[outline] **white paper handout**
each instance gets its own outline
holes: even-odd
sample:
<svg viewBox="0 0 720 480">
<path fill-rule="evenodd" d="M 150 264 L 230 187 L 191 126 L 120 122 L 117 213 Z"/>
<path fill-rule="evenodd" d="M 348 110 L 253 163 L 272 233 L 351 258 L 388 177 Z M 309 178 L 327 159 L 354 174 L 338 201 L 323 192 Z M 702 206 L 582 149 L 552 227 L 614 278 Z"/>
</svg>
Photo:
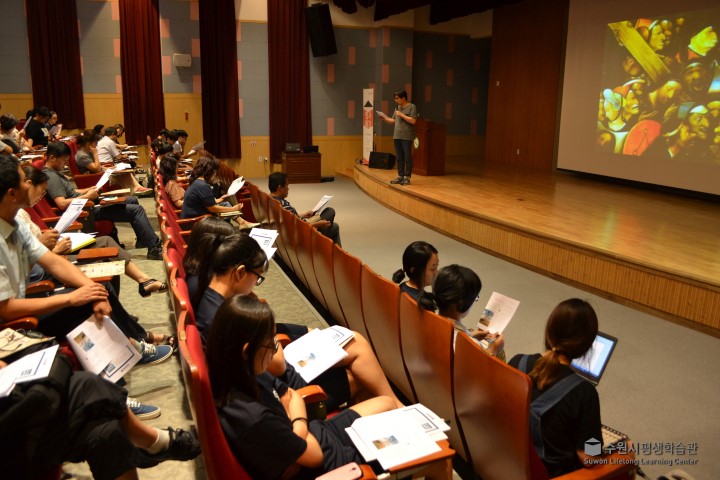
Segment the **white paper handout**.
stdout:
<svg viewBox="0 0 720 480">
<path fill-rule="evenodd" d="M 75 198 L 77 199 L 73 199 L 70 205 L 63 213 L 63 214 L 56 224 L 55 229 L 61 234 L 79 217 L 82 212 L 84 206 L 87 202 L 87 199 Z"/>
<path fill-rule="evenodd" d="M 120 172 L 124 170 L 132 168 L 131 167 L 131 165 L 127 163 L 122 162 L 115 164 L 115 165 L 113 169 L 115 173 Z"/>
<path fill-rule="evenodd" d="M 115 171 L 111 168 L 107 169 L 106 169 L 101 177 L 98 181 L 95 187 L 98 191 L 109 181 L 110 175 Z"/>
<path fill-rule="evenodd" d="M 384 118 L 389 118 L 384 112 L 377 110 L 375 111 L 379 114 L 378 115 Z"/>
<path fill-rule="evenodd" d="M 47 377 L 49 373 L 59 346 L 55 345 L 25 356 L 0 370 L 0 397 L 4 397 L 9 394 L 17 383 L 26 382 Z"/>
<path fill-rule="evenodd" d="M 85 370 L 95 373 L 112 382 L 116 382 L 121 378 L 141 359 L 141 355 L 109 317 L 105 316 L 100 327 L 92 316 L 71 331 L 66 336 L 73 351 Z"/>
<path fill-rule="evenodd" d="M 331 335 L 322 333 L 327 330 L 316 329 L 311 331 L 289 344 L 284 350 L 284 355 L 287 362 L 293 365 L 306 382 L 310 382 L 344 358 L 348 355 L 346 351 L 335 342 Z"/>
<path fill-rule="evenodd" d="M 477 326 L 478 329 L 488 331 L 492 333 L 502 333 L 514 315 L 519 305 L 519 301 L 496 292 L 493 292 L 482 314 Z"/>
<path fill-rule="evenodd" d="M 190 156 L 198 152 L 203 148 L 206 141 L 204 141 L 204 140 L 193 146 L 187 154 L 187 156 Z"/>
<path fill-rule="evenodd" d="M 277 249 L 273 247 L 273 245 L 279 233 L 275 230 L 257 228 L 253 228 L 250 232 L 249 236 L 257 241 L 257 242 L 266 254 L 268 260 L 272 258 Z"/>
<path fill-rule="evenodd" d="M 325 206 L 333 197 L 334 196 L 327 195 L 323 195 L 323 196 L 318 202 L 312 210 L 313 214 L 320 212 L 321 209 L 325 207 Z"/>
<path fill-rule="evenodd" d="M 234 195 L 241 190 L 244 185 L 245 181 L 243 176 L 239 176 L 241 177 L 236 178 L 230 185 L 227 192 L 228 196 L 232 196 Z"/>
<path fill-rule="evenodd" d="M 405 409 L 398 409 L 357 419 L 346 431 L 365 460 L 369 462 L 376 459 L 385 470 L 407 462 L 413 461 L 441 450 L 434 439 L 425 433 L 425 429 L 422 425 L 417 423 L 417 411 L 409 411 Z"/>
</svg>

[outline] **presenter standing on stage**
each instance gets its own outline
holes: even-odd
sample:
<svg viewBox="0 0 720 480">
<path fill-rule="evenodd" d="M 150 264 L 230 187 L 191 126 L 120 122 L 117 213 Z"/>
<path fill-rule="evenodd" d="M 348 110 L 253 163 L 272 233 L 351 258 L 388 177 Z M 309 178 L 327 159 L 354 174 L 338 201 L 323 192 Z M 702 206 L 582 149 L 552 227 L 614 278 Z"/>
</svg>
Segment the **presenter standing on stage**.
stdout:
<svg viewBox="0 0 720 480">
<path fill-rule="evenodd" d="M 394 100 L 396 103 L 396 109 L 391 118 L 383 114 L 379 116 L 388 124 L 394 124 L 394 133 L 393 137 L 397 160 L 398 177 L 390 181 L 391 184 L 409 185 L 412 172 L 412 144 L 416 135 L 414 126 L 418 115 L 416 106 L 408 101 L 406 90 L 400 90 L 394 93 Z"/>
</svg>

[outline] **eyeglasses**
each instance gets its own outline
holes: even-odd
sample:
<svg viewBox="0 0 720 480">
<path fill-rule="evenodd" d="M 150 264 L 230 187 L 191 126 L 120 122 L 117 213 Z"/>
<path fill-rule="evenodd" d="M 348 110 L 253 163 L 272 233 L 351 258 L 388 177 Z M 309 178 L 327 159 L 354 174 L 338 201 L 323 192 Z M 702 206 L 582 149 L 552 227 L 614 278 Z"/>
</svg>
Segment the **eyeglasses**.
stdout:
<svg viewBox="0 0 720 480">
<path fill-rule="evenodd" d="M 265 348 L 272 349 L 273 353 L 274 354 L 278 352 L 280 345 L 279 340 L 278 342 L 277 338 L 274 338 L 273 341 L 274 342 L 273 345 L 264 345 Z"/>
<path fill-rule="evenodd" d="M 252 270 L 249 271 L 257 276 L 257 279 L 255 283 L 256 286 L 260 286 L 265 280 L 265 277 L 262 275 Z"/>
</svg>

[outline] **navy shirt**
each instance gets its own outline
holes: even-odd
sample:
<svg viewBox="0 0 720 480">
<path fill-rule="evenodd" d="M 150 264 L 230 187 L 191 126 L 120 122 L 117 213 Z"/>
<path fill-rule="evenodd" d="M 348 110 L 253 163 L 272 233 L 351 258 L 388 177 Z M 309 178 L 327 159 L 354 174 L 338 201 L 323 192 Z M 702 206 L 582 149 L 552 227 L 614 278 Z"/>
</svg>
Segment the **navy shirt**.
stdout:
<svg viewBox="0 0 720 480">
<path fill-rule="evenodd" d="M 185 194 L 183 205 L 181 213 L 181 218 L 192 218 L 210 213 L 208 207 L 216 205 L 216 200 L 213 193 L 212 187 L 202 179 L 197 179 L 190 184 Z"/>
</svg>

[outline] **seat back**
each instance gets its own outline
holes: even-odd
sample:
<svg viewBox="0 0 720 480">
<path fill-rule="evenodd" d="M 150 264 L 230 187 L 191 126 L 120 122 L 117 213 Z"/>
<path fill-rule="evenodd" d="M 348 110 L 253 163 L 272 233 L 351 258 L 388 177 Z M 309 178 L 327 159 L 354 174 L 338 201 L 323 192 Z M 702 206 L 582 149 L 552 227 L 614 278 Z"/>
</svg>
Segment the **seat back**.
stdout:
<svg viewBox="0 0 720 480">
<path fill-rule="evenodd" d="M 369 339 L 369 336 L 365 325 L 362 307 L 361 284 L 361 277 L 362 263 L 359 258 L 353 256 L 348 253 L 339 246 L 335 244 L 333 247 L 333 268 L 337 298 L 343 313 L 348 328 L 358 332 Z"/>
<path fill-rule="evenodd" d="M 294 239 L 293 225 L 291 220 L 286 225 L 283 220 L 289 217 L 283 215 L 283 210 L 277 201 L 270 198 L 268 201 L 268 216 L 270 228 L 274 229 L 278 232 L 278 236 L 276 240 L 276 246 L 283 260 L 289 268 L 294 268 L 290 258 L 290 254 L 289 250 Z"/>
<path fill-rule="evenodd" d="M 80 172 L 76 164 L 76 155 L 79 147 L 78 146 L 77 140 L 78 139 L 74 138 L 70 141 L 64 143 L 69 147 L 71 152 L 68 161 L 68 166 L 73 176 L 79 175 Z"/>
<path fill-rule="evenodd" d="M 470 452 L 470 456 L 475 473 L 485 479 L 532 479 L 530 458 L 531 440 L 529 430 L 529 409 L 532 387 L 531 380 L 527 375 L 499 360 L 484 353 L 479 345 L 464 333 L 459 333 L 456 341 L 454 361 L 454 386 L 457 415 Z"/>
<path fill-rule="evenodd" d="M 326 304 L 316 276 L 313 260 L 313 256 L 311 234 L 314 229 L 311 225 L 296 217 L 295 226 L 296 250 L 298 261 L 302 269 L 304 277 L 306 281 L 306 285 L 316 299 L 326 308 Z"/>
<path fill-rule="evenodd" d="M 313 228 L 311 231 L 311 240 L 313 256 L 313 265 L 315 269 L 316 278 L 324 299 L 326 308 L 337 323 L 343 326 L 348 326 L 337 298 L 333 267 L 333 248 L 334 244 L 332 240 L 326 237 Z"/>
<path fill-rule="evenodd" d="M 229 478 L 242 480 L 251 478 L 237 460 L 228 444 L 218 418 L 212 393 L 208 371 L 200 335 L 195 325 L 186 323 L 184 334 L 180 334 L 179 345 L 184 375 L 190 379 L 189 386 L 191 402 L 193 406 L 206 472 L 209 479 L 222 479 Z"/>
<path fill-rule="evenodd" d="M 260 192 L 257 186 L 251 182 L 247 182 L 246 184 L 249 190 L 250 194 L 251 207 L 255 218 L 255 221 L 264 224 L 268 221 L 263 210 L 260 206 Z"/>
<path fill-rule="evenodd" d="M 401 298 L 401 315 L 400 319 L 401 341 L 403 356 L 418 402 L 427 406 L 443 418 L 451 420 L 452 428 L 447 433 L 452 446 L 462 458 L 468 462 L 467 449 L 463 442 L 462 432 L 456 420 L 452 386 L 453 346 L 454 325 L 451 321 L 432 312 L 420 309 L 406 293 Z"/>
<path fill-rule="evenodd" d="M 384 278 L 376 273 L 368 265 L 363 265 L 361 272 L 361 294 L 363 315 L 369 336 L 368 340 L 372 344 L 378 359 L 388 379 L 409 399 L 415 399 L 415 394 L 404 364 L 400 339 L 399 306 L 400 290 L 397 284 Z"/>
<path fill-rule="evenodd" d="M 29 207 L 24 209 L 28 214 L 33 222 L 42 230 L 45 230 L 49 228 L 47 224 L 43 221 L 43 217 L 41 217 L 39 213 L 33 208 Z"/>
</svg>

